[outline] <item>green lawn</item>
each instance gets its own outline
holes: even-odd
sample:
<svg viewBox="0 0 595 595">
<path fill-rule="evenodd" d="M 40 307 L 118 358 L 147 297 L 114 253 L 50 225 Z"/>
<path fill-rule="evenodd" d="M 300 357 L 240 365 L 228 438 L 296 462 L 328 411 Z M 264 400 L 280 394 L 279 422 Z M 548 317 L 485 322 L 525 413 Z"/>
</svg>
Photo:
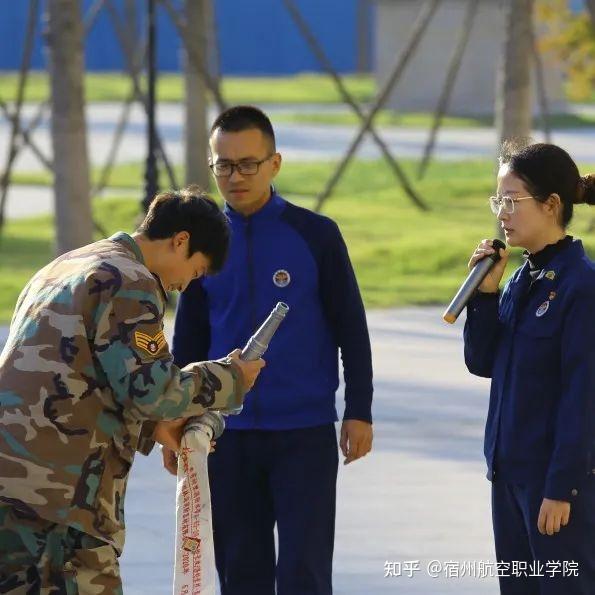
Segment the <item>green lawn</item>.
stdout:
<svg viewBox="0 0 595 595">
<path fill-rule="evenodd" d="M 324 212 L 337 220 L 347 241 L 367 306 L 382 307 L 412 304 L 434 304 L 447 302 L 466 273 L 466 264 L 470 251 L 481 238 L 494 235 L 495 224 L 487 206 L 487 197 L 493 190 L 493 165 L 487 161 L 451 163 L 437 162 L 431 165 L 425 180 L 418 184 L 419 191 L 432 208 L 430 213 L 422 213 L 412 206 L 399 187 L 384 162 L 357 161 L 349 168 L 336 193 L 326 204 Z M 8 223 L 0 240 L 0 321 L 8 321 L 19 291 L 34 271 L 45 264 L 52 252 L 52 219 L 46 217 Z M 330 163 L 286 163 L 277 181 L 279 191 L 306 206 L 312 206 L 316 194 L 323 186 L 331 169 Z M 118 229 L 131 230 L 138 211 L 138 203 L 130 199 L 100 199 L 95 202 L 95 216 L 109 234 Z M 583 238 L 591 255 L 595 256 L 594 210 L 582 207 L 577 209 L 574 226 L 570 231 Z M 130 180 L 136 166 L 130 165 L 127 174 L 120 169 L 121 182 L 140 188 L 140 179 Z M 411 173 L 415 163 L 405 162 L 406 169 Z M 518 264 L 520 258 L 518 250 L 512 264 Z M 585 172 L 594 168 L 584 167 Z"/>
<path fill-rule="evenodd" d="M 225 77 L 222 86 L 222 93 L 228 104 L 249 103 L 257 104 L 286 103 L 338 103 L 340 98 L 330 77 L 320 74 L 302 74 L 288 77 Z M 87 102 L 121 101 L 129 95 L 131 88 L 130 78 L 124 73 L 87 73 L 85 92 Z M 184 97 L 183 79 L 180 74 L 163 73 L 158 76 L 157 95 L 159 101 L 180 102 Z M 375 94 L 375 82 L 370 75 L 347 75 L 344 80 L 349 91 L 357 101 L 370 101 Z M 27 84 L 25 97 L 27 101 L 38 102 L 47 99 L 49 95 L 47 73 L 37 71 L 31 73 Z M 13 72 L 0 73 L 1 98 L 10 101 L 16 97 L 18 75 Z"/>
</svg>

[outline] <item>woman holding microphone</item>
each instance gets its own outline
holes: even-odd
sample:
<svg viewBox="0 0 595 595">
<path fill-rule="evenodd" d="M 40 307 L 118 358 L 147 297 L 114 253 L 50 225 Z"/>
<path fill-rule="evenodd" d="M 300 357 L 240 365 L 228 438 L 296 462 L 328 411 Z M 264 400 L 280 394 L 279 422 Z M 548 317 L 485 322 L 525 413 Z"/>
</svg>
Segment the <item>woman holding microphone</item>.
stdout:
<svg viewBox="0 0 595 595">
<path fill-rule="evenodd" d="M 575 164 L 565 151 L 552 144 L 536 144 L 520 149 L 504 148 L 497 179 L 497 195 L 490 198 L 491 207 L 501 224 L 508 246 L 525 248 L 526 262 L 516 271 L 501 292 L 499 287 L 509 255 L 507 250 L 500 250 L 501 260 L 495 264 L 468 305 L 465 333 L 465 360 L 470 373 L 492 379 L 484 448 L 492 490 L 492 516 L 497 559 L 511 566 L 501 565 L 500 588 L 503 595 L 592 595 L 595 591 L 595 264 L 586 256 L 582 243 L 565 233 L 576 203 L 595 204 L 595 177 L 581 177 Z M 468 266 L 495 252 L 491 241 L 483 240 L 473 254 Z"/>
</svg>

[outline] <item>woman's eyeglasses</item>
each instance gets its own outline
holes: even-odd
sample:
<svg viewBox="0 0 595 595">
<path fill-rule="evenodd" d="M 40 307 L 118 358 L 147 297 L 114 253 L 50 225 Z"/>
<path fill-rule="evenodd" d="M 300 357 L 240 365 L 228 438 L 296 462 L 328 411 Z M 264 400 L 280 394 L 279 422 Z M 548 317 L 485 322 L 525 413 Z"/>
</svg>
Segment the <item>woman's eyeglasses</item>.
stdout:
<svg viewBox="0 0 595 595">
<path fill-rule="evenodd" d="M 528 199 L 533 198 L 532 196 L 517 197 L 505 196 L 490 196 L 489 201 L 491 210 L 495 215 L 499 214 L 500 210 L 507 214 L 512 214 L 515 209 L 515 204 L 516 202 Z"/>
</svg>

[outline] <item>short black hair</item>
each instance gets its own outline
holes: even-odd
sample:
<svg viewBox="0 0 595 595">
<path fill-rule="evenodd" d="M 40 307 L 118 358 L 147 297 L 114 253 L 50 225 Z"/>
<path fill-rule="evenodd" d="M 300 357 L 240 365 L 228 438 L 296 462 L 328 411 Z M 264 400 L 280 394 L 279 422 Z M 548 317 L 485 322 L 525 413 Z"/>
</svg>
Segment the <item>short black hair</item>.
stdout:
<svg viewBox="0 0 595 595">
<path fill-rule="evenodd" d="M 190 234 L 188 258 L 197 252 L 201 252 L 210 259 L 209 273 L 214 273 L 221 270 L 227 257 L 230 235 L 228 220 L 215 202 L 197 186 L 190 186 L 179 190 L 166 191 L 157 195 L 150 204 L 147 214 L 137 231 L 143 234 L 151 240 L 164 239 L 169 238 L 181 231 L 186 231 Z"/>
<path fill-rule="evenodd" d="M 270 120 L 264 112 L 255 106 L 243 105 L 239 105 L 227 109 L 218 116 L 211 127 L 210 136 L 217 130 L 224 132 L 238 132 L 251 129 L 257 129 L 261 131 L 266 138 L 270 141 L 272 151 L 276 151 L 276 143 L 274 130 Z"/>
</svg>

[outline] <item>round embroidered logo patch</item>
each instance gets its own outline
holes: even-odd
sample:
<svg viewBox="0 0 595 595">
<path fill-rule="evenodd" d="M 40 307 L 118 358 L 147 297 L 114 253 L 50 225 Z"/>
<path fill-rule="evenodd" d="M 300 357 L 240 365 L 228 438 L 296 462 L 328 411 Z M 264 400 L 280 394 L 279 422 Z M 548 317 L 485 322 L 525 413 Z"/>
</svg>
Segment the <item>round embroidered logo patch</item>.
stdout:
<svg viewBox="0 0 595 595">
<path fill-rule="evenodd" d="M 288 286 L 291 280 L 291 277 L 288 271 L 282 269 L 275 272 L 273 276 L 273 283 L 278 287 L 282 288 Z"/>
<path fill-rule="evenodd" d="M 543 316 L 548 310 L 549 308 L 550 302 L 548 301 L 544 301 L 539 307 L 536 311 L 536 316 L 539 317 Z"/>
</svg>

